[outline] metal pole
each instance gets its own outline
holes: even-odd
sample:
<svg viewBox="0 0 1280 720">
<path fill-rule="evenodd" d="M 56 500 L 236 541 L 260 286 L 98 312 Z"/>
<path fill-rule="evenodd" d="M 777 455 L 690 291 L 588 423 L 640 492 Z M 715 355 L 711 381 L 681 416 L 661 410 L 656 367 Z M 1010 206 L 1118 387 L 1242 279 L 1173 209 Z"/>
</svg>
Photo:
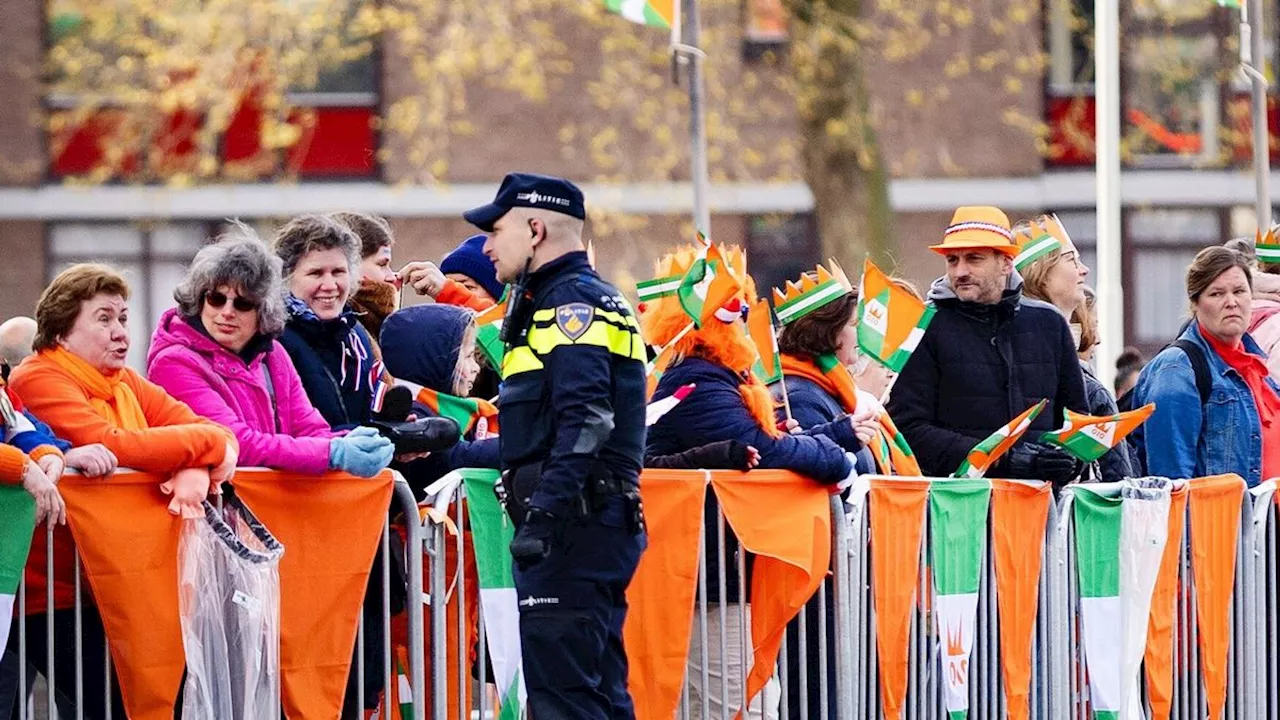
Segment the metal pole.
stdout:
<svg viewBox="0 0 1280 720">
<path fill-rule="evenodd" d="M 1269 192 L 1269 127 L 1267 113 L 1267 83 L 1262 71 L 1266 64 L 1264 24 L 1265 13 L 1263 0 L 1247 0 L 1242 9 L 1241 25 L 1242 35 L 1242 67 L 1251 81 L 1252 109 L 1252 135 L 1256 198 L 1257 227 L 1264 230 L 1270 226 L 1272 218 L 1271 198 Z"/>
<path fill-rule="evenodd" d="M 710 237 L 710 211 L 708 203 L 708 189 L 709 179 L 706 133 L 706 113 L 704 104 L 705 86 L 703 71 L 704 54 L 699 47 L 700 31 L 698 0 L 681 0 L 679 17 L 681 37 L 681 46 L 678 51 L 687 68 L 691 135 L 691 178 L 694 194 L 694 209 L 693 218 L 696 229 Z"/>
<path fill-rule="evenodd" d="M 1124 309 L 1121 265 L 1122 253 L 1120 186 L 1120 79 L 1119 2 L 1098 3 L 1095 12 L 1096 114 L 1097 250 L 1097 284 L 1099 328 L 1100 334 L 1098 372 L 1099 378 L 1105 387 L 1113 386 L 1115 371 L 1114 360 L 1122 350 L 1124 341 Z"/>
</svg>

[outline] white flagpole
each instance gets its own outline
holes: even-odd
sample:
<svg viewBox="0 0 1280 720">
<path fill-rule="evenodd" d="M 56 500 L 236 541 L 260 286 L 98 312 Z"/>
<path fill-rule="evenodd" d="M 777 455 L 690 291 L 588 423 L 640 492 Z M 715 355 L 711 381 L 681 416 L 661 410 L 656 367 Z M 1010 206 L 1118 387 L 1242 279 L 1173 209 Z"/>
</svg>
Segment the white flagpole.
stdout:
<svg viewBox="0 0 1280 720">
<path fill-rule="evenodd" d="M 1100 2 L 1095 9 L 1096 140 L 1097 224 L 1097 285 L 1099 325 L 1098 376 L 1105 387 L 1113 387 L 1115 372 L 1114 362 L 1122 350 L 1124 342 L 1124 301 L 1122 277 L 1122 240 L 1120 184 L 1120 79 L 1119 2 Z"/>
<path fill-rule="evenodd" d="M 1272 221 L 1272 209 L 1269 187 L 1270 164 L 1269 159 L 1269 129 L 1267 113 L 1267 80 L 1255 63 L 1261 62 L 1265 67 L 1264 0 L 1246 0 L 1241 6 L 1241 69 L 1250 80 L 1252 101 L 1252 135 L 1256 196 L 1257 228 L 1265 233 Z"/>
</svg>

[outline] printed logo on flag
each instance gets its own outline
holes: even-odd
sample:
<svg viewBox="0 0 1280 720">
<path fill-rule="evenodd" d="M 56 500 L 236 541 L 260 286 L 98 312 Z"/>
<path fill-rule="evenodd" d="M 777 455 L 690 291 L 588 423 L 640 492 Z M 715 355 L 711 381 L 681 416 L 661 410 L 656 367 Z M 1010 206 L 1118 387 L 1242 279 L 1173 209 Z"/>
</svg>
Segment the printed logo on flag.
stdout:
<svg viewBox="0 0 1280 720">
<path fill-rule="evenodd" d="M 968 669 L 969 655 L 969 650 L 972 646 L 972 640 L 965 637 L 965 630 L 963 624 L 948 626 L 945 633 L 946 641 L 945 672 L 947 684 L 954 689 L 967 688 L 969 684 L 969 673 Z"/>
<path fill-rule="evenodd" d="M 1108 448 L 1113 447 L 1116 428 L 1117 423 L 1114 421 L 1086 426 L 1080 430 L 1081 432 Z"/>
<path fill-rule="evenodd" d="M 868 328 L 882 335 L 886 334 L 888 329 L 888 307 L 878 298 L 872 298 L 866 303 L 865 314 L 862 320 L 867 324 Z"/>
<path fill-rule="evenodd" d="M 573 303 L 557 307 L 556 314 L 557 324 L 561 331 L 572 341 L 579 339 L 588 329 L 594 316 L 594 307 L 584 303 Z"/>
</svg>

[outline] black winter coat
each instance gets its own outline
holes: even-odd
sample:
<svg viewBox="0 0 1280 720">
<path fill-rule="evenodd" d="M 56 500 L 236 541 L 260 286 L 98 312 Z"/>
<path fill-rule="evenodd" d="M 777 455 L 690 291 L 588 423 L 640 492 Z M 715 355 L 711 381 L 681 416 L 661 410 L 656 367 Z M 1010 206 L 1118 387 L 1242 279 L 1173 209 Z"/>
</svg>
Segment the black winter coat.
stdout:
<svg viewBox="0 0 1280 720">
<path fill-rule="evenodd" d="M 1035 442 L 1041 433 L 1061 427 L 1065 408 L 1087 413 L 1084 383 L 1070 328 L 1058 310 L 1049 304 L 1022 297 L 1022 279 L 1015 272 L 1002 299 L 993 306 L 959 300 L 945 276 L 934 282 L 928 300 L 938 309 L 934 319 L 894 385 L 887 408 L 914 451 L 924 474 L 943 478 L 956 470 L 974 445 L 1042 399 L 1050 399 L 1050 404 L 1031 425 L 1024 438 Z"/>
</svg>

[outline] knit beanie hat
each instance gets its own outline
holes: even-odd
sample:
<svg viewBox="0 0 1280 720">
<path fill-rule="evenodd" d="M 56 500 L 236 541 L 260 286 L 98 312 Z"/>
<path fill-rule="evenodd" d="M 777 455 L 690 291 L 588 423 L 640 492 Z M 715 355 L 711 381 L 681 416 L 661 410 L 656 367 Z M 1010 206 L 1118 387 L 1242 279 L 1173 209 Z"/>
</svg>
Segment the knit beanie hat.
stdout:
<svg viewBox="0 0 1280 720">
<path fill-rule="evenodd" d="M 481 234 L 470 237 L 444 258 L 439 267 L 444 274 L 458 273 L 469 277 L 486 290 L 495 300 L 500 299 L 503 294 L 505 285 L 497 280 L 495 265 L 483 252 L 483 246 L 488 236 Z"/>
</svg>

